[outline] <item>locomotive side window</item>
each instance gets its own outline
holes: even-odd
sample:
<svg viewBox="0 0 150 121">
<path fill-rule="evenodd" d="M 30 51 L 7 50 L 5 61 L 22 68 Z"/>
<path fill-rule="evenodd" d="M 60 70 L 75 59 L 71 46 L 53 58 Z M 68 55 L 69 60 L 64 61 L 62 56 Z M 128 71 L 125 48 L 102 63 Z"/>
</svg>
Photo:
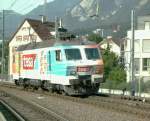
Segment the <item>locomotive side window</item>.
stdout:
<svg viewBox="0 0 150 121">
<path fill-rule="evenodd" d="M 62 50 L 57 50 L 55 51 L 56 53 L 56 61 L 61 61 L 62 60 L 61 51 Z"/>
<path fill-rule="evenodd" d="M 80 60 L 81 58 L 81 54 L 79 49 L 65 49 L 65 53 L 67 61 L 68 60 Z"/>
<path fill-rule="evenodd" d="M 99 59 L 100 57 L 100 56 L 99 52 L 97 48 L 85 48 L 85 51 L 87 59 Z"/>
</svg>

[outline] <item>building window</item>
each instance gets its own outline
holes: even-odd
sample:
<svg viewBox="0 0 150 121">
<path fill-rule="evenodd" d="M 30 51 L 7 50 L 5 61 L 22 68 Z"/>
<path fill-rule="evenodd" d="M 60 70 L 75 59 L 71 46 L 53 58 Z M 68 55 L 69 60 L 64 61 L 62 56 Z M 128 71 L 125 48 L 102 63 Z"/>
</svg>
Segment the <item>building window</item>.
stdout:
<svg viewBox="0 0 150 121">
<path fill-rule="evenodd" d="M 24 35 L 23 37 L 23 41 L 28 41 L 29 39 L 29 35 Z"/>
<path fill-rule="evenodd" d="M 135 73 L 138 74 L 139 73 L 140 65 L 140 59 L 139 58 L 135 58 L 134 61 L 134 65 Z"/>
<path fill-rule="evenodd" d="M 113 49 L 113 45 L 109 44 L 109 48 L 112 49 Z"/>
<path fill-rule="evenodd" d="M 143 52 L 150 52 L 150 39 L 146 39 L 144 40 L 143 41 L 143 49 L 142 47 Z"/>
<path fill-rule="evenodd" d="M 143 71 L 150 71 L 150 58 L 143 58 Z"/>
<path fill-rule="evenodd" d="M 134 44 L 134 49 L 135 47 L 134 51 L 136 52 L 139 52 L 140 50 L 140 40 L 136 39 L 138 40 L 133 40 L 135 41 Z"/>
<path fill-rule="evenodd" d="M 149 30 L 150 28 L 150 22 L 148 21 L 146 21 L 145 24 L 145 30 Z"/>
</svg>

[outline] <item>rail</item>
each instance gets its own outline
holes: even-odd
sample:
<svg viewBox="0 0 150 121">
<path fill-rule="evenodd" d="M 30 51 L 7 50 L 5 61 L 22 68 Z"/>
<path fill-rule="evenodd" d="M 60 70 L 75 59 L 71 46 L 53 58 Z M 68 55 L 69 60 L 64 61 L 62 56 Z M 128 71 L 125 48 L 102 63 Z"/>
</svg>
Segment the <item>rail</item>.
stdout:
<svg viewBox="0 0 150 121">
<path fill-rule="evenodd" d="M 0 104 L 1 102 L 3 106 L 4 105 L 16 118 L 20 121 L 27 121 L 19 114 L 12 108 L 4 101 L 1 99 L 0 100 Z"/>
</svg>

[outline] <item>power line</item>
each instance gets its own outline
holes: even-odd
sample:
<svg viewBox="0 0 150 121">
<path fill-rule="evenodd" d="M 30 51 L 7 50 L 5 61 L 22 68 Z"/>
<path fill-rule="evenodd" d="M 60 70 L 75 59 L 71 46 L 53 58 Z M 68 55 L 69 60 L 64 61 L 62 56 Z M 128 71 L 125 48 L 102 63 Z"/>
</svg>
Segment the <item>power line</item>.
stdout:
<svg viewBox="0 0 150 121">
<path fill-rule="evenodd" d="M 26 1 L 22 3 L 22 5 L 19 4 L 19 5 L 16 6 L 18 7 L 14 8 L 18 11 L 22 11 L 26 9 L 27 7 L 31 6 L 31 3 L 33 5 L 34 0 L 30 0 L 29 2 Z M 20 8 L 20 6 L 21 6 L 21 7 Z"/>
<path fill-rule="evenodd" d="M 29 9 L 33 8 L 33 6 L 35 6 L 39 5 L 40 1 L 44 1 L 42 0 L 38 0 L 36 3 L 36 5 L 34 1 L 31 1 L 33 2 L 23 8 L 17 11 L 19 11 L 23 13 Z"/>
<path fill-rule="evenodd" d="M 14 0 L 11 4 L 9 8 L 7 9 L 10 9 L 16 4 L 18 0 Z"/>
</svg>

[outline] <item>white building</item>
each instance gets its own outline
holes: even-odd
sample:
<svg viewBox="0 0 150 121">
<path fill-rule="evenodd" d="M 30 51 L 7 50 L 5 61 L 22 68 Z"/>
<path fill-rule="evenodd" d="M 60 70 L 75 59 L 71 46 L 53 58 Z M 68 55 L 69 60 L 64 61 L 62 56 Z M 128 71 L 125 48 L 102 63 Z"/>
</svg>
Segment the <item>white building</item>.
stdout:
<svg viewBox="0 0 150 121">
<path fill-rule="evenodd" d="M 145 81 L 146 81 L 150 80 L 150 16 L 140 16 L 142 17 L 138 17 L 137 31 L 136 29 L 135 32 L 134 49 L 134 67 L 135 79 L 136 81 L 142 79 Z M 125 47 L 125 60 L 127 76 L 127 82 L 131 81 L 130 80 L 131 68 L 130 69 L 131 55 L 131 43 L 132 33 L 133 32 L 129 31 L 127 33 L 127 39 Z"/>
<path fill-rule="evenodd" d="M 118 57 L 120 57 L 120 53 L 121 55 L 120 50 L 121 50 L 120 46 L 120 44 L 121 46 L 120 41 L 117 40 L 116 42 L 115 39 L 113 39 L 110 35 L 109 38 L 108 36 L 106 40 L 105 38 L 102 42 L 100 42 L 99 46 L 100 44 L 100 48 L 105 49 L 107 49 L 108 44 L 109 45 L 110 51 L 115 53 Z"/>
<path fill-rule="evenodd" d="M 51 32 L 53 32 L 55 27 L 55 23 L 53 22 L 45 22 L 38 20 L 29 19 L 25 19 L 15 33 L 12 37 L 9 43 L 9 64 L 8 69 L 10 77 L 13 71 L 15 73 L 17 70 L 18 69 L 13 67 L 15 67 L 15 62 L 14 58 L 16 50 L 19 46 L 35 42 L 36 44 L 36 42 L 40 42 L 50 40 L 52 36 Z"/>
</svg>

